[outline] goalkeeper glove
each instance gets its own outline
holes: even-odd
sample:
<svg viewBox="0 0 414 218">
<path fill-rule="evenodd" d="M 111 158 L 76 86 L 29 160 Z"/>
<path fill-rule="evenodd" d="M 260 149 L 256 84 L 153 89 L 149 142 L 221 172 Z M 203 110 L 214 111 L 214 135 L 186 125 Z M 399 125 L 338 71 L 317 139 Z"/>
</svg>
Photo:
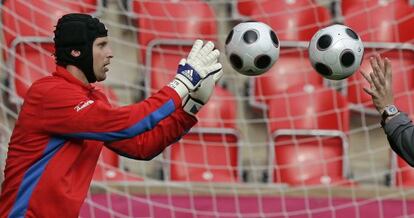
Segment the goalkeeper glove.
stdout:
<svg viewBox="0 0 414 218">
<path fill-rule="evenodd" d="M 196 40 L 188 56 L 187 60 L 181 60 L 178 67 L 177 74 L 174 80 L 168 85 L 177 91 L 181 98 L 183 98 L 190 92 L 195 90 L 200 84 L 202 80 L 210 74 L 217 72 L 222 68 L 221 64 L 217 62 L 219 57 L 220 53 L 217 49 L 214 49 L 214 44 L 210 41 L 203 45 L 203 40 Z"/>
<path fill-rule="evenodd" d="M 202 81 L 199 87 L 195 91 L 190 93 L 186 100 L 183 106 L 184 111 L 194 116 L 200 110 L 202 106 L 206 104 L 212 95 L 214 90 L 214 88 L 217 83 L 221 78 L 223 74 L 223 71 L 224 70 L 220 69 L 213 74 L 208 76 L 203 80 Z"/>
</svg>

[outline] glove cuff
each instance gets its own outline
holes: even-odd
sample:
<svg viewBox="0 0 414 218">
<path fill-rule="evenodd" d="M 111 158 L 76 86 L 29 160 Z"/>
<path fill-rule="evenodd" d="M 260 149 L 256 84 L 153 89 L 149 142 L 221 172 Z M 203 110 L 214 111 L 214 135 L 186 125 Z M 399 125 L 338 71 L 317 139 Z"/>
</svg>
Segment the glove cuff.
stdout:
<svg viewBox="0 0 414 218">
<path fill-rule="evenodd" d="M 198 72 L 192 67 L 188 64 L 184 64 L 186 65 L 179 65 L 178 68 L 176 78 L 186 85 L 188 89 L 192 91 L 197 87 L 198 87 L 202 79 Z"/>
<path fill-rule="evenodd" d="M 168 86 L 175 90 L 182 100 L 189 94 L 189 90 L 183 82 L 177 79 L 175 79 L 169 83 Z"/>
<path fill-rule="evenodd" d="M 189 114 L 195 116 L 204 104 L 201 102 L 197 101 L 197 100 L 192 98 L 189 96 L 185 102 L 183 108 L 183 110 L 187 112 Z"/>
</svg>

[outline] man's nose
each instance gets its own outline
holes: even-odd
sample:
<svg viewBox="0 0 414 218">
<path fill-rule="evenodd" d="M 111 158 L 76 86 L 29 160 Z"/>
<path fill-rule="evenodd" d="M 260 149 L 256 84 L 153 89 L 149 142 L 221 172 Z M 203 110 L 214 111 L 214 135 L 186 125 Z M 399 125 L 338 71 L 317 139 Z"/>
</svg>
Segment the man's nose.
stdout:
<svg viewBox="0 0 414 218">
<path fill-rule="evenodd" d="M 107 58 L 113 58 L 114 57 L 113 54 L 112 49 L 110 48 L 108 48 Z"/>
</svg>

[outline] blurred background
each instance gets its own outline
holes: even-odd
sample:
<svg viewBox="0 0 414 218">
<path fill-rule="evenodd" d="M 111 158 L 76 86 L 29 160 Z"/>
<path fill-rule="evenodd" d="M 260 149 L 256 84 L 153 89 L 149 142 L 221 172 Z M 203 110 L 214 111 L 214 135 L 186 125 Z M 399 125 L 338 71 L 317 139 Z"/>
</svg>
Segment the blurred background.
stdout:
<svg viewBox="0 0 414 218">
<path fill-rule="evenodd" d="M 375 52 L 387 57 L 393 62 L 393 83 L 396 106 L 414 118 L 414 1 L 404 0 L 146 0 L 3 0 L 1 4 L 0 41 L 0 153 L 1 183 L 10 135 L 26 92 L 32 82 L 54 72 L 53 45 L 53 30 L 58 18 L 69 12 L 89 13 L 101 19 L 107 26 L 114 55 L 106 81 L 96 85 L 106 93 L 115 107 L 142 101 L 173 79 L 179 60 L 187 55 L 195 39 L 213 40 L 222 53 L 220 59 L 224 67 L 224 76 L 210 101 L 198 114 L 199 123 L 189 134 L 151 161 L 137 161 L 123 158 L 104 148 L 95 173 L 90 190 L 79 217 L 369 217 L 414 217 L 414 170 L 392 152 L 379 124 L 380 118 L 362 88 L 367 85 L 358 72 L 345 80 L 332 82 L 324 79 L 311 68 L 307 50 L 309 41 L 316 31 L 331 24 L 340 23 L 351 27 L 364 40 L 365 54 L 361 68 L 370 71 L 368 58 Z M 267 73 L 257 77 L 246 77 L 233 70 L 226 57 L 224 48 L 226 36 L 234 25 L 247 20 L 261 21 L 272 27 L 279 37 L 281 47 L 279 60 Z"/>
</svg>

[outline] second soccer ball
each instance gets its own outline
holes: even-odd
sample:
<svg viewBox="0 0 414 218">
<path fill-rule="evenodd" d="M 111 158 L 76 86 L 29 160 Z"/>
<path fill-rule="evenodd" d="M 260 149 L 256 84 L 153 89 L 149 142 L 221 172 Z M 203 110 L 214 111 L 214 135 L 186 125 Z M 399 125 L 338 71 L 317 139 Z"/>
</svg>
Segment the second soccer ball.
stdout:
<svg viewBox="0 0 414 218">
<path fill-rule="evenodd" d="M 325 78 L 335 80 L 339 80 L 344 79 L 352 75 L 359 67 L 362 61 L 364 51 L 364 47 L 360 37 L 350 28 L 343 25 L 335 24 L 319 30 L 312 38 L 309 45 L 309 58 L 314 69 Z"/>
<path fill-rule="evenodd" d="M 280 47 L 278 38 L 275 32 L 266 24 L 259 22 L 243 22 L 234 27 L 227 36 L 225 49 L 226 55 L 232 66 L 236 71 L 244 75 L 250 76 L 254 76 L 262 74 L 268 70 L 269 70 L 279 57 Z"/>
</svg>

